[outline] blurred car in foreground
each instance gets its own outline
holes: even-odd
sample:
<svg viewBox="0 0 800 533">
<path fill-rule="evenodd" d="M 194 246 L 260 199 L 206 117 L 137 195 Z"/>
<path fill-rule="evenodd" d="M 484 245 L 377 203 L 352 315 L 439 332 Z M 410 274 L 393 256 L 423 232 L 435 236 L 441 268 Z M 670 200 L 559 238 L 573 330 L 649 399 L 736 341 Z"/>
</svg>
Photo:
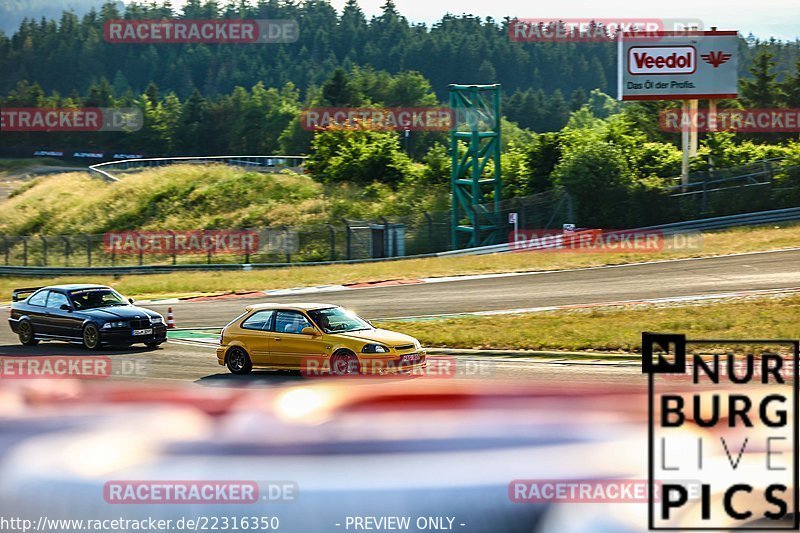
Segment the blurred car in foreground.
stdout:
<svg viewBox="0 0 800 533">
<path fill-rule="evenodd" d="M 389 531 L 388 517 L 411 521 L 407 531 L 434 530 L 521 533 L 566 531 L 551 502 L 517 502 L 509 490 L 515 480 L 639 479 L 646 470 L 646 455 L 641 448 L 646 432 L 646 396 L 630 387 L 565 387 L 555 384 L 469 383 L 448 380 L 387 382 L 325 380 L 277 389 L 122 384 L 62 381 L 44 386 L 34 381 L 0 384 L 0 515 L 30 519 L 135 519 L 182 520 L 215 519 L 240 526 L 242 520 L 267 519 L 271 530 L 298 532 L 354 531 L 356 520 L 374 519 L 372 531 Z M 199 485 L 221 488 L 254 487 L 256 497 L 231 505 L 231 491 L 212 491 L 206 496 L 179 495 L 173 488 Z M 581 531 L 641 531 L 645 529 L 600 528 L 591 521 Z M 580 515 L 586 504 L 568 505 L 573 515 Z"/>
<path fill-rule="evenodd" d="M 163 317 L 158 313 L 135 306 L 132 299 L 127 300 L 112 288 L 106 286 L 82 284 L 16 289 L 13 293 L 9 324 L 13 332 L 17 334 L 21 343 L 27 346 L 35 345 L 44 340 L 57 340 L 78 343 L 91 350 L 97 349 L 104 345 L 129 346 L 135 343 L 142 343 L 151 348 L 155 348 L 166 341 L 166 327 Z"/>
<path fill-rule="evenodd" d="M 343 375 L 364 373 L 371 375 L 411 370 L 426 366 L 426 353 L 417 339 L 403 334 L 375 328 L 366 320 L 343 308 L 328 304 L 260 304 L 247 307 L 245 313 L 226 326 L 221 333 L 217 357 L 219 365 L 225 365 L 233 374 L 248 374 L 255 368 L 297 370 L 311 374 L 326 374 Z"/>
<path fill-rule="evenodd" d="M 398 521 L 410 520 L 407 531 L 444 530 L 471 533 L 633 533 L 647 530 L 647 497 L 568 497 L 517 492 L 520 486 L 647 484 L 648 397 L 646 387 L 616 384 L 597 386 L 573 382 L 569 388 L 546 378 L 525 382 L 404 381 L 374 382 L 319 381 L 271 389 L 78 381 L 0 380 L 0 516 L 29 520 L 31 532 L 41 518 L 55 532 L 87 531 L 87 520 L 170 520 L 174 530 L 212 530 L 213 523 L 233 529 L 329 532 L 367 529 L 355 526 L 359 520 L 373 531 L 397 531 Z M 722 450 L 707 459 L 723 463 L 730 459 Z M 179 521 L 199 521 L 199 527 L 175 528 Z M 755 449 L 751 452 L 761 462 L 766 450 Z M 751 501 L 753 513 L 767 507 Z M 691 437 L 709 434 L 698 426 Z"/>
</svg>

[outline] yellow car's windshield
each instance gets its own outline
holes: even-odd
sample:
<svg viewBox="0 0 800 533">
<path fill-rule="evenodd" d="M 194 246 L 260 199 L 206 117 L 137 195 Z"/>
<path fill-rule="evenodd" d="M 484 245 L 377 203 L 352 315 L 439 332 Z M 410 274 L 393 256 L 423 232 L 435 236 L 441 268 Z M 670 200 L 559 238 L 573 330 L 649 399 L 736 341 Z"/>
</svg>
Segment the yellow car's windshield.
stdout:
<svg viewBox="0 0 800 533">
<path fill-rule="evenodd" d="M 326 309 L 309 311 L 309 315 L 316 324 L 326 333 L 337 333 L 374 329 L 369 323 L 352 312 L 342 308 L 330 308 Z"/>
</svg>

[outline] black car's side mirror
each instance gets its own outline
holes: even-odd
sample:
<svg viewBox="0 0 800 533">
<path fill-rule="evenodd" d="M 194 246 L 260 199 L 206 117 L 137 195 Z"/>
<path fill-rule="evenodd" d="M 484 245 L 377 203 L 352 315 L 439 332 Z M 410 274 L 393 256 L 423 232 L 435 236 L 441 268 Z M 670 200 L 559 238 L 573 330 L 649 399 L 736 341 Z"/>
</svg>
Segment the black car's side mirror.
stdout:
<svg viewBox="0 0 800 533">
<path fill-rule="evenodd" d="M 134 304 L 134 299 L 132 298 L 128 298 L 128 302 L 131 304 Z"/>
<path fill-rule="evenodd" d="M 60 310 L 67 311 L 72 311 L 72 307 L 70 305 L 66 304 L 62 304 L 60 307 Z"/>
</svg>

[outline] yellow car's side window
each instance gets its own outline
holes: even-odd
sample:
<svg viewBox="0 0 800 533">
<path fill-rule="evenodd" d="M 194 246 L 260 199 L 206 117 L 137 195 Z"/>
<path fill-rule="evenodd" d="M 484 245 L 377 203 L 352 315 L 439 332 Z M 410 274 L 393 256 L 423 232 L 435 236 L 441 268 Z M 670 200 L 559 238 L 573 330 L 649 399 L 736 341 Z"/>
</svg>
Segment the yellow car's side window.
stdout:
<svg viewBox="0 0 800 533">
<path fill-rule="evenodd" d="M 278 311 L 276 316 L 274 332 L 281 333 L 300 334 L 305 327 L 313 327 L 309 320 L 302 314 L 294 311 Z"/>
<path fill-rule="evenodd" d="M 261 311 L 253 314 L 242 323 L 241 328 L 244 329 L 260 331 L 268 331 L 274 311 L 270 310 L 268 311 Z"/>
</svg>

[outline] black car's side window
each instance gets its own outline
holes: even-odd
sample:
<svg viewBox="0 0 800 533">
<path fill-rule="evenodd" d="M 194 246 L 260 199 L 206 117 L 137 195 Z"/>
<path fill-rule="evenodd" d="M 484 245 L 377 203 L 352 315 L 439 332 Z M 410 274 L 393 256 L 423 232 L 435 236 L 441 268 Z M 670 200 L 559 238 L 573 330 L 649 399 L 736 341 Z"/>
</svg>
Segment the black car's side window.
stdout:
<svg viewBox="0 0 800 533">
<path fill-rule="evenodd" d="M 274 311 L 261 311 L 253 314 L 242 323 L 241 328 L 243 329 L 264 331 L 268 330 Z"/>
<path fill-rule="evenodd" d="M 28 305 L 39 306 L 44 307 L 48 296 L 50 292 L 49 290 L 41 290 L 30 297 L 27 302 Z"/>
<path fill-rule="evenodd" d="M 69 305 L 69 301 L 66 295 L 57 292 L 51 291 L 49 296 L 47 300 L 47 307 L 50 308 L 59 309 L 63 304 Z"/>
</svg>

